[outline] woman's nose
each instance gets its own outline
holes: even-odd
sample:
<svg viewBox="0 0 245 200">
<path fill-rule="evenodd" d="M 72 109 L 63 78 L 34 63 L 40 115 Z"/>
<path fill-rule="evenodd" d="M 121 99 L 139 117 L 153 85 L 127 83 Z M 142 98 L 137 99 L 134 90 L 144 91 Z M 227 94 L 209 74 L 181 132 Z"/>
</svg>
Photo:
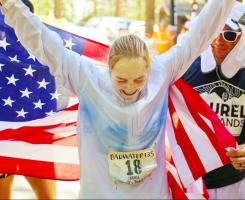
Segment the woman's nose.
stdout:
<svg viewBox="0 0 245 200">
<path fill-rule="evenodd" d="M 127 89 L 131 90 L 133 87 L 133 82 L 132 81 L 128 81 L 126 86 L 127 88 Z"/>
</svg>

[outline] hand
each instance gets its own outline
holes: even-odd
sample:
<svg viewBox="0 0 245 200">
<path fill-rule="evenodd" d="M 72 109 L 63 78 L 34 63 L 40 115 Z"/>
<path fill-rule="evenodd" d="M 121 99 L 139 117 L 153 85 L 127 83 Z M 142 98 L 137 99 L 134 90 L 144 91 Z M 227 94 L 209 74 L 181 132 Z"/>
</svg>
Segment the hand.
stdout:
<svg viewBox="0 0 245 200">
<path fill-rule="evenodd" d="M 226 155 L 230 158 L 231 162 L 231 163 L 234 167 L 235 169 L 240 170 L 244 170 L 245 168 L 245 145 L 241 145 L 240 144 L 239 149 L 235 150 L 232 150 L 226 153 Z"/>
</svg>

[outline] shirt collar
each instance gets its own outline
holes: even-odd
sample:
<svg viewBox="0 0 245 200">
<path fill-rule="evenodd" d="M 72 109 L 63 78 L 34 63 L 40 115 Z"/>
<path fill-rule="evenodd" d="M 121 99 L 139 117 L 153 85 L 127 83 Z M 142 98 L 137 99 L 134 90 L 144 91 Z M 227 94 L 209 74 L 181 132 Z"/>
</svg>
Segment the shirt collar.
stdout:
<svg viewBox="0 0 245 200">
<path fill-rule="evenodd" d="M 216 67 L 216 63 L 215 59 L 213 55 L 211 46 L 209 46 L 208 49 L 203 52 L 201 56 L 201 69 L 202 73 L 208 73 L 214 71 Z"/>
</svg>

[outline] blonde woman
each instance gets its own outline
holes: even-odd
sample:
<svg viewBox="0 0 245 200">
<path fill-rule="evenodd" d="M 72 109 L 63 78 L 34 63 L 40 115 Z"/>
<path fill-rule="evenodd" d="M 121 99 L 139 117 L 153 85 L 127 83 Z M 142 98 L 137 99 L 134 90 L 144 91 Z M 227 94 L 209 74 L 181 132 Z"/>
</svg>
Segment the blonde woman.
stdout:
<svg viewBox="0 0 245 200">
<path fill-rule="evenodd" d="M 167 199 L 171 198 L 166 177 L 165 168 L 164 126 L 167 108 L 168 87 L 186 71 L 188 67 L 193 61 L 213 40 L 222 28 L 235 0 L 211 0 L 199 16 L 182 43 L 178 44 L 166 53 L 157 57 L 150 63 L 149 54 L 146 45 L 139 37 L 132 35 L 120 37 L 112 45 L 109 57 L 109 70 L 96 68 L 89 60 L 65 48 L 62 41 L 57 34 L 45 27 L 23 4 L 20 0 L 0 0 L 3 4 L 3 10 L 6 22 L 14 28 L 19 39 L 29 52 L 36 56 L 41 63 L 49 66 L 52 74 L 63 81 L 63 85 L 77 94 L 80 103 L 79 110 L 78 142 L 81 166 L 81 186 L 79 198 L 114 199 Z"/>
</svg>

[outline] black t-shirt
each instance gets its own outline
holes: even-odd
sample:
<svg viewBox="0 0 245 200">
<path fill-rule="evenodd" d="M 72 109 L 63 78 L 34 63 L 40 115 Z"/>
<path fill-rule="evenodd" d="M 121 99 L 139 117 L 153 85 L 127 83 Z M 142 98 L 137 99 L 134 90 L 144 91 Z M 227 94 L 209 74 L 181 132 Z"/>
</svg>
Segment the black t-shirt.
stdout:
<svg viewBox="0 0 245 200">
<path fill-rule="evenodd" d="M 241 69 L 232 79 L 226 79 L 220 72 L 218 65 L 215 70 L 207 73 L 201 73 L 201 58 L 197 58 L 194 62 L 189 69 L 182 78 L 188 82 L 205 100 L 210 106 L 218 115 L 223 123 L 230 131 L 236 138 L 239 144 L 245 144 L 245 122 L 244 124 L 245 116 L 245 69 Z M 208 189 L 218 188 L 232 184 L 237 182 L 241 180 L 245 177 L 245 171 L 238 171 L 230 164 L 223 167 L 216 169 L 209 173 L 204 176 L 204 180 Z"/>
</svg>

